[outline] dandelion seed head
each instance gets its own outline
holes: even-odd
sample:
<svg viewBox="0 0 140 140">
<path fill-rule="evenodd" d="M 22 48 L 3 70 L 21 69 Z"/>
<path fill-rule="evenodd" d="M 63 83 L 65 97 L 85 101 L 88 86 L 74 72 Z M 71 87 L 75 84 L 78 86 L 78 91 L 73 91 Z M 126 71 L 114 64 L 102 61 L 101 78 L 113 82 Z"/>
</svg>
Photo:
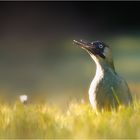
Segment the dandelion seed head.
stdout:
<svg viewBox="0 0 140 140">
<path fill-rule="evenodd" d="M 20 97 L 19 98 L 22 103 L 26 102 L 28 100 L 28 96 L 26 95 L 20 95 Z"/>
</svg>

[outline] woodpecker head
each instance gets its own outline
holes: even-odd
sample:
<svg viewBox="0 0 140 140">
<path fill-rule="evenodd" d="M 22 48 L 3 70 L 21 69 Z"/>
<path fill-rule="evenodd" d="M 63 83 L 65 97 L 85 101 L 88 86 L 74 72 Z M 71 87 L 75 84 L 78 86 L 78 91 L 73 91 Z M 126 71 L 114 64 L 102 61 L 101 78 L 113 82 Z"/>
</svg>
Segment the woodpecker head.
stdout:
<svg viewBox="0 0 140 140">
<path fill-rule="evenodd" d="M 113 63 L 111 50 L 109 46 L 104 43 L 100 41 L 88 42 L 83 41 L 83 40 L 78 41 L 76 40 L 72 40 L 75 42 L 73 43 L 79 46 L 88 52 L 90 55 L 94 60 L 95 61 L 100 63 L 104 63 L 109 64 L 114 70 L 114 66 Z"/>
</svg>

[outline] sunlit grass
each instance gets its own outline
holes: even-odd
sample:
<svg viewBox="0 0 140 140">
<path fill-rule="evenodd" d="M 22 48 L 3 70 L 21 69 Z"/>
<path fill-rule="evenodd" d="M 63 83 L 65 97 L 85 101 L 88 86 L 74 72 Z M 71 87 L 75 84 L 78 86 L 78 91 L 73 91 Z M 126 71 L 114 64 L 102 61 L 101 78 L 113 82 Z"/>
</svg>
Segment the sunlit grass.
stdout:
<svg viewBox="0 0 140 140">
<path fill-rule="evenodd" d="M 109 112 L 105 111 L 101 112 L 93 111 L 91 107 L 88 103 L 79 103 L 75 101 L 70 103 L 65 111 L 62 111 L 61 109 L 51 105 L 45 104 L 31 104 L 25 105 L 18 102 L 12 105 L 0 105 L 0 138 L 140 138 L 140 103 L 135 101 L 134 105 L 126 108 L 121 106 L 117 112 L 113 110 Z"/>
</svg>

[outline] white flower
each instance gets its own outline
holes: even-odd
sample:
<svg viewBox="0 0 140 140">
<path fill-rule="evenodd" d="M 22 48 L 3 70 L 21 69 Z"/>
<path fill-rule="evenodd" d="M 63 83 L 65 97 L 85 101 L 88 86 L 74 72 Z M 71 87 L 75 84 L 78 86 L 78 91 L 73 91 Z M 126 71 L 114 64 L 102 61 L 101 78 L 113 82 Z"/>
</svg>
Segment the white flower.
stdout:
<svg viewBox="0 0 140 140">
<path fill-rule="evenodd" d="M 20 97 L 19 97 L 21 102 L 23 103 L 27 102 L 28 98 L 28 96 L 26 95 L 20 95 Z"/>
</svg>

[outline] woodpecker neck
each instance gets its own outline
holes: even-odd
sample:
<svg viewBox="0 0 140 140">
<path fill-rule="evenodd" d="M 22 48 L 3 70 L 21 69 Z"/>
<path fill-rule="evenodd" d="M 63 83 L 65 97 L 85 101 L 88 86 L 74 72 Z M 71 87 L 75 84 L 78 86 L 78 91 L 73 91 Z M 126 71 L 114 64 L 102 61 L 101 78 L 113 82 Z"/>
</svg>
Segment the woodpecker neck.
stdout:
<svg viewBox="0 0 140 140">
<path fill-rule="evenodd" d="M 96 67 L 96 75 L 102 75 L 106 72 L 104 71 L 108 71 L 109 69 L 113 71 L 115 74 L 115 70 L 114 66 L 113 61 L 108 62 L 108 61 L 98 59 L 93 55 L 91 55 L 92 59 L 95 61 Z"/>
</svg>

